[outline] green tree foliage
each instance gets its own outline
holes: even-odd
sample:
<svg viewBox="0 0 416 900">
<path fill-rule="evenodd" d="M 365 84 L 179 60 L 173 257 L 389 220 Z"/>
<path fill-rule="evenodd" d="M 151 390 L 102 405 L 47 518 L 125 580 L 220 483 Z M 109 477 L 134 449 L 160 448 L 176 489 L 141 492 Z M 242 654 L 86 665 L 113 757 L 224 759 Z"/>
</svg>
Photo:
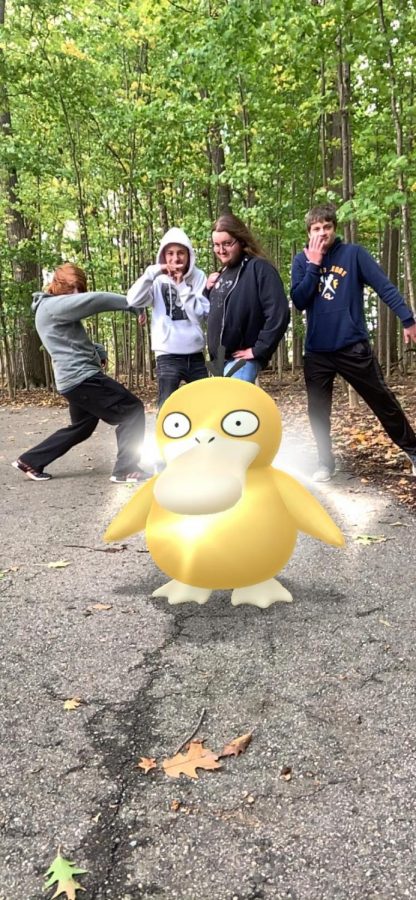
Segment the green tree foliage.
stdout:
<svg viewBox="0 0 416 900">
<path fill-rule="evenodd" d="M 260 236 L 288 286 L 291 256 L 304 240 L 303 216 L 310 203 L 327 197 L 340 203 L 341 221 L 353 222 L 360 239 L 381 257 L 384 230 L 393 223 L 399 225 L 413 265 L 412 221 L 416 194 L 416 167 L 414 141 L 416 9 L 406 0 L 369 3 L 365 0 L 186 0 L 65 0 L 6 0 L 0 62 L 5 88 L 0 102 L 9 109 L 11 126 L 0 131 L 0 178 L 4 185 L 11 171 L 17 172 L 16 198 L 0 200 L 1 254 L 2 370 L 5 366 L 5 338 L 13 357 L 19 347 L 14 330 L 22 304 L 28 308 L 32 283 L 17 286 L 12 262 L 17 252 L 7 235 L 12 206 L 20 211 L 28 227 L 17 251 L 36 260 L 39 281 L 63 259 L 73 259 L 86 268 L 92 288 L 125 290 L 153 258 L 162 232 L 173 224 L 182 225 L 193 238 L 201 266 L 211 270 L 210 226 L 220 210 L 229 204 Z M 113 343 L 118 366 L 126 372 L 134 356 L 135 335 L 126 334 L 125 319 L 104 317 L 92 326 L 96 335 Z M 409 275 L 400 257 L 398 268 L 399 284 L 409 297 Z M 350 182 L 346 188 L 345 167 L 349 152 Z M 398 119 L 403 137 L 398 154 Z"/>
</svg>

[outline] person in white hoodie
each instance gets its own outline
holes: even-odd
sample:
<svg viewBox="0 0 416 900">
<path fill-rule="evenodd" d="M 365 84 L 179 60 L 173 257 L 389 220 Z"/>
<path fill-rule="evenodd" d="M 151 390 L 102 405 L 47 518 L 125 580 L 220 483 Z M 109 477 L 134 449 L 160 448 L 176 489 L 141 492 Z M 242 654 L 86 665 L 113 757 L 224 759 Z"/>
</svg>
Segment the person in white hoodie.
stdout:
<svg viewBox="0 0 416 900">
<path fill-rule="evenodd" d="M 182 229 L 174 227 L 167 231 L 161 241 L 155 265 L 149 265 L 127 293 L 127 303 L 136 308 L 152 307 L 151 336 L 152 349 L 155 354 L 159 393 L 159 407 L 184 382 L 190 382 L 208 377 L 204 356 L 205 340 L 202 324 L 209 311 L 209 301 L 204 294 L 206 279 L 205 273 L 195 266 L 195 254 L 190 240 Z"/>
</svg>

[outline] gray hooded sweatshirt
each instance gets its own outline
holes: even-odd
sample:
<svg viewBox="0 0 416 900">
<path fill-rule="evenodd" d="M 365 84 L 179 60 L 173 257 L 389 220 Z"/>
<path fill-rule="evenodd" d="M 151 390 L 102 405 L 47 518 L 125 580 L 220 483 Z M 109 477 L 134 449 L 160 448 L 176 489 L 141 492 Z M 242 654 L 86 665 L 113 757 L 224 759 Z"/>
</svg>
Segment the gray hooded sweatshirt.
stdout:
<svg viewBox="0 0 416 900">
<path fill-rule="evenodd" d="M 207 281 L 204 272 L 195 266 L 195 254 L 190 240 L 182 229 L 173 227 L 163 236 L 157 256 L 157 264 L 148 266 L 143 274 L 133 285 L 128 292 L 127 297 L 128 304 L 137 308 L 152 306 L 151 343 L 156 356 L 164 354 L 188 354 L 203 351 L 205 342 L 202 324 L 209 311 L 209 302 L 203 293 Z M 184 273 L 182 281 L 178 284 L 162 271 L 162 265 L 165 261 L 165 248 L 172 243 L 179 244 L 187 248 L 189 255 L 189 269 Z"/>
<path fill-rule="evenodd" d="M 86 379 L 102 372 L 100 357 L 93 343 L 88 336 L 80 320 L 104 311 L 129 310 L 125 296 L 107 292 L 90 292 L 61 295 L 53 295 L 37 291 L 33 296 L 32 310 L 35 311 L 35 322 L 37 331 L 45 348 L 51 356 L 57 390 L 61 393 L 66 393 L 76 387 Z"/>
</svg>

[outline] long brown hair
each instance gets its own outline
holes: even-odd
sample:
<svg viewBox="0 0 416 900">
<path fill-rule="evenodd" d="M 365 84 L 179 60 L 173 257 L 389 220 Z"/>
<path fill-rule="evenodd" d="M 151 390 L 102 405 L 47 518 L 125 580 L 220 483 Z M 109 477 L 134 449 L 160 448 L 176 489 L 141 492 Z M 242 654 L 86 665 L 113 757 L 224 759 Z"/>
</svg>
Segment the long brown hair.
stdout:
<svg viewBox="0 0 416 900">
<path fill-rule="evenodd" d="M 53 275 L 51 283 L 46 288 L 46 293 L 54 295 L 62 295 L 72 293 L 75 288 L 78 292 L 83 293 L 87 291 L 87 282 L 86 273 L 79 267 L 71 263 L 64 263 L 56 269 Z"/>
<path fill-rule="evenodd" d="M 211 231 L 227 232 L 239 242 L 244 252 L 256 257 L 267 258 L 265 253 L 260 245 L 243 221 L 231 213 L 223 213 L 216 221 Z"/>
</svg>

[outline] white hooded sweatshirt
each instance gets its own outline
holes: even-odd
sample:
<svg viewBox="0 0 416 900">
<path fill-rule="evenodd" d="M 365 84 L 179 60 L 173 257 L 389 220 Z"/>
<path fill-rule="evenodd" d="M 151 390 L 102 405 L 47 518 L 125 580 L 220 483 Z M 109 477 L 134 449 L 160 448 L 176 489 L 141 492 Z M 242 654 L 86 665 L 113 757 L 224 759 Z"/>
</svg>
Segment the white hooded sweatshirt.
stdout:
<svg viewBox="0 0 416 900">
<path fill-rule="evenodd" d="M 195 253 L 188 237 L 182 229 L 174 227 L 167 231 L 162 239 L 157 256 L 157 264 L 148 266 L 143 274 L 133 285 L 127 293 L 127 304 L 139 308 L 152 306 L 151 343 L 156 356 L 163 354 L 189 354 L 204 351 L 205 341 L 202 325 L 203 319 L 208 315 L 209 301 L 203 294 L 206 282 L 206 274 L 195 266 Z M 178 284 L 166 274 L 162 272 L 162 265 L 165 261 L 164 251 L 167 245 L 175 243 L 187 248 L 189 255 L 189 266 L 183 277 L 182 281 Z"/>
</svg>

